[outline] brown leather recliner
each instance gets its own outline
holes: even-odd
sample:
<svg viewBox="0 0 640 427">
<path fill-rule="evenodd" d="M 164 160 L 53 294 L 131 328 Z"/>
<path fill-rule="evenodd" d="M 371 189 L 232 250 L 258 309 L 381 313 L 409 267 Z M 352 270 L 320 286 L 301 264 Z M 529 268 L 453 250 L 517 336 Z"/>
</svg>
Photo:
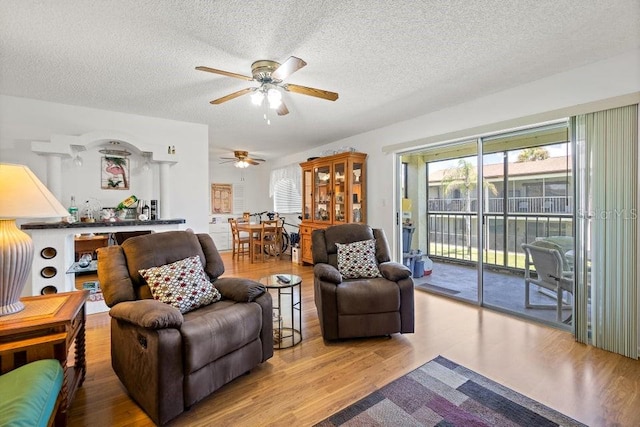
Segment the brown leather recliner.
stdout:
<svg viewBox="0 0 640 427">
<path fill-rule="evenodd" d="M 312 231 L 312 250 L 314 265 L 314 297 L 323 337 L 328 340 L 347 338 L 389 335 L 393 333 L 414 333 L 414 288 L 410 270 L 402 264 L 390 261 L 389 248 L 383 229 L 374 229 L 364 224 L 345 224 Z M 382 277 L 374 278 L 344 279 L 338 270 L 337 247 L 336 242 L 345 244 L 371 239 L 376 239 L 376 260 Z"/>
<path fill-rule="evenodd" d="M 171 231 L 130 238 L 118 246 L 109 246 L 98 251 L 98 273 L 105 301 L 111 309 L 111 347 L 112 367 L 132 398 L 139 404 L 155 423 L 164 424 L 220 387 L 273 356 L 272 299 L 259 282 L 240 278 L 220 278 L 224 271 L 223 262 L 210 236 L 183 231 Z M 175 262 L 196 255 L 200 257 L 206 273 L 223 297 L 220 301 L 183 314 L 175 307 L 153 299 L 150 289 L 138 271 Z"/>
</svg>

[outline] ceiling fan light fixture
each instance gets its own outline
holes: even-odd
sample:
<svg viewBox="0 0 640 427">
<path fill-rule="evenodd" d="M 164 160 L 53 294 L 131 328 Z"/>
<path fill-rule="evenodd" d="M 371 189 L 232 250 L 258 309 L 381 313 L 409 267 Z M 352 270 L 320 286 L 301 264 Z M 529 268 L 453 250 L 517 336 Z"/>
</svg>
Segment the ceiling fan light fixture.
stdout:
<svg viewBox="0 0 640 427">
<path fill-rule="evenodd" d="M 251 101 L 253 105 L 260 106 L 262 103 L 264 99 L 264 93 L 260 90 L 255 90 L 251 95 Z"/>
<path fill-rule="evenodd" d="M 239 168 L 243 169 L 248 167 L 249 165 L 249 163 L 244 160 L 239 160 L 233 165 L 237 168 Z"/>
<path fill-rule="evenodd" d="M 275 109 L 279 108 L 282 103 L 282 93 L 275 88 L 273 87 L 268 90 L 267 95 L 268 102 L 271 109 Z"/>
</svg>

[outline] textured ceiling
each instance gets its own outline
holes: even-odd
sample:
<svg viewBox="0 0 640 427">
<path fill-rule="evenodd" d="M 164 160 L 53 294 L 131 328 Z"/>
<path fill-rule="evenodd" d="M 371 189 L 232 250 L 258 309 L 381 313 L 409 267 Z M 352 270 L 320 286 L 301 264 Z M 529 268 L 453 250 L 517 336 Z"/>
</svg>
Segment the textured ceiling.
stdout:
<svg viewBox="0 0 640 427">
<path fill-rule="evenodd" d="M 58 0 L 54 1 L 0 0 L 0 93 L 68 104 L 209 124 L 211 156 L 228 155 L 232 149 L 245 149 L 257 157 L 272 158 L 294 151 L 300 151 L 440 109 L 616 55 L 640 47 L 640 0 L 432 0 L 414 1 L 282 0 L 278 1 L 114 0 Z M 281 62 L 293 54 L 309 63 L 285 81 L 340 93 L 336 103 L 288 92 L 283 96 L 291 114 L 273 118 L 269 127 L 262 118 L 263 111 L 252 105 L 247 95 L 213 107 L 209 101 L 253 84 L 245 81 L 194 70 L 199 64 L 250 76 L 250 64 L 257 59 L 272 59 Z"/>
</svg>

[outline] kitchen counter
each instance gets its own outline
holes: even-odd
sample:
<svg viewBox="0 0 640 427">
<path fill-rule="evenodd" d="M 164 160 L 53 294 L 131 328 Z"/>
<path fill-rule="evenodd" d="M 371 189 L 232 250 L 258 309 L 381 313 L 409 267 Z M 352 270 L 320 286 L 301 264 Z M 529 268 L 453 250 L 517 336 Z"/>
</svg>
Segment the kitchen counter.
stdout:
<svg viewBox="0 0 640 427">
<path fill-rule="evenodd" d="M 73 223 L 63 222 L 34 222 L 22 224 L 20 229 L 27 230 L 50 229 L 92 228 L 109 227 L 145 226 L 163 225 L 174 224 L 182 224 L 186 223 L 186 219 L 162 219 L 158 220 L 148 220 L 144 221 L 140 220 L 119 220 L 112 222 L 107 221 L 85 222 L 77 222 Z"/>
<path fill-rule="evenodd" d="M 75 277 L 76 273 L 86 273 L 96 268 L 92 265 L 88 268 L 78 270 L 79 266 L 76 261 L 76 242 L 89 243 L 93 238 L 77 235 L 86 234 L 135 232 L 142 231 L 161 232 L 187 229 L 186 219 L 167 219 L 140 221 L 142 220 L 120 220 L 113 222 L 78 222 L 74 223 L 60 222 L 38 222 L 26 223 L 21 225 L 22 230 L 31 236 L 33 242 L 34 256 L 30 276 L 24 290 L 24 295 L 39 295 L 45 290 L 55 289 L 58 293 L 76 290 Z M 105 303 L 101 301 L 88 301 L 86 306 L 87 314 L 108 310 Z M 96 250 L 91 246 L 87 251 Z"/>
</svg>

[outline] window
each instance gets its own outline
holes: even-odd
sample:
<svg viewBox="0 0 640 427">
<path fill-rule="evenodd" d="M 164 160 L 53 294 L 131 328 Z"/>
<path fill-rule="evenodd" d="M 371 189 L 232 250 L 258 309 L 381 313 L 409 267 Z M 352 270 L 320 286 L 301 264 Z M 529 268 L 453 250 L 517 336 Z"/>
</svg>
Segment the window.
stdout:
<svg viewBox="0 0 640 427">
<path fill-rule="evenodd" d="M 274 202 L 273 208 L 275 212 L 282 213 L 297 213 L 301 212 L 302 201 L 301 196 L 293 182 L 289 179 L 284 179 L 277 182 L 274 187 L 273 203 Z"/>
<path fill-rule="evenodd" d="M 291 165 L 291 166 L 271 171 L 270 186 L 270 194 L 273 199 L 273 211 L 280 213 L 300 213 L 302 209 L 302 200 L 300 188 L 301 184 L 301 173 L 299 165 Z"/>
</svg>

